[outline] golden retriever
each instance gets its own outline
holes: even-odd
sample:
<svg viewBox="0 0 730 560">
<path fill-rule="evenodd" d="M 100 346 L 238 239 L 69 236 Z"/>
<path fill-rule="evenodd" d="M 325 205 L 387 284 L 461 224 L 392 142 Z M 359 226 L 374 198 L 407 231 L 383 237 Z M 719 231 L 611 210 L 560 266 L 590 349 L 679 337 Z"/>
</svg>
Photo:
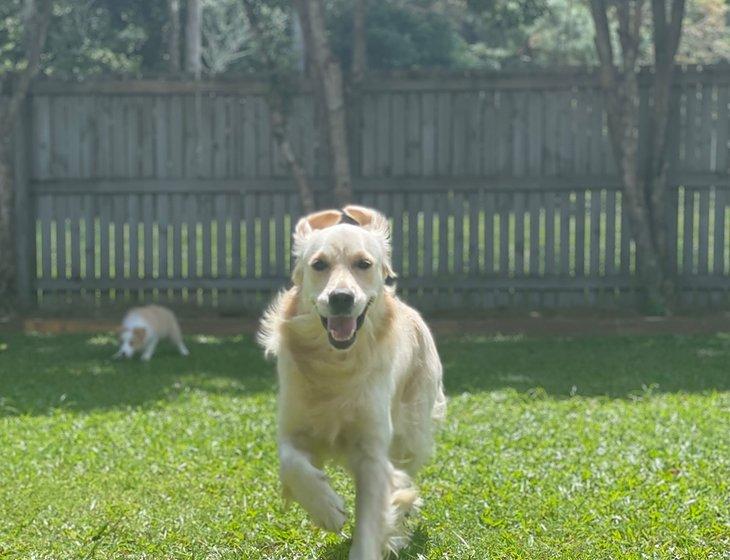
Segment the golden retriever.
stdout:
<svg viewBox="0 0 730 560">
<path fill-rule="evenodd" d="M 419 503 L 411 478 L 430 456 L 433 445 L 433 421 L 444 417 L 446 405 L 442 382 L 442 367 L 431 333 L 419 314 L 396 297 L 392 281 L 388 220 L 381 213 L 359 206 L 348 206 L 341 210 L 325 210 L 302 218 L 295 226 L 293 252 L 296 260 L 293 272 L 293 287 L 279 294 L 263 317 L 258 339 L 269 356 L 276 356 L 279 381 L 278 439 L 281 481 L 285 498 L 297 501 L 308 513 L 315 524 L 326 530 L 339 533 L 346 519 L 345 502 L 331 487 L 321 467 L 328 458 L 342 463 L 354 475 L 356 491 L 354 535 L 349 556 L 350 560 L 376 560 L 408 543 L 401 519 Z"/>
</svg>

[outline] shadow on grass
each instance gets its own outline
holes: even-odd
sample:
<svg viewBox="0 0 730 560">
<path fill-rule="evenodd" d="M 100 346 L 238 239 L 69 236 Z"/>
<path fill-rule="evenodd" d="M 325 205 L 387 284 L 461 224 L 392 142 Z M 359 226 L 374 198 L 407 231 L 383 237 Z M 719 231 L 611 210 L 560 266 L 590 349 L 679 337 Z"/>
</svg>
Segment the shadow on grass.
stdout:
<svg viewBox="0 0 730 560">
<path fill-rule="evenodd" d="M 239 338 L 192 337 L 187 341 L 192 354 L 184 359 L 169 344 L 161 343 L 155 356 L 147 363 L 136 359 L 115 361 L 110 358 L 116 350 L 108 336 L 67 335 L 54 337 L 11 335 L 0 339 L 5 348 L 0 354 L 0 416 L 49 414 L 58 409 L 76 411 L 144 406 L 172 399 L 184 393 L 197 390 L 212 394 L 246 395 L 272 392 L 275 388 L 274 365 L 263 360 L 262 353 L 249 337 Z"/>
<path fill-rule="evenodd" d="M 396 555 L 391 554 L 387 560 L 413 560 L 425 556 L 429 549 L 429 537 L 426 529 L 420 524 L 412 534 L 409 544 Z M 329 544 L 323 549 L 318 557 L 318 560 L 347 560 L 352 541 L 350 540 Z"/>
<path fill-rule="evenodd" d="M 191 351 L 189 358 L 181 358 L 169 344 L 162 344 L 149 364 L 136 360 L 111 361 L 115 347 L 110 337 L 77 335 L 48 337 L 11 334 L 0 338 L 0 416 L 49 414 L 58 409 L 75 411 L 146 406 L 174 399 L 187 392 L 200 391 L 211 394 L 248 395 L 274 392 L 276 385 L 274 365 L 265 361 L 260 350 L 249 337 L 230 338 L 194 337 L 188 340 Z M 445 382 L 448 395 L 511 389 L 525 393 L 538 390 L 555 399 L 574 395 L 629 398 L 650 388 L 655 392 L 730 391 L 730 334 L 683 336 L 674 335 L 561 339 L 557 338 L 523 339 L 516 337 L 460 337 L 438 341 L 445 368 Z"/>
<path fill-rule="evenodd" d="M 559 398 L 574 396 L 605 396 L 613 398 L 630 398 L 649 388 L 655 392 L 697 392 L 730 390 L 730 334 L 722 333 L 714 335 L 673 335 L 651 336 L 552 338 L 525 339 L 518 336 L 449 338 L 438 343 L 445 370 L 445 386 L 448 394 L 514 389 L 519 392 L 542 391 L 549 396 Z"/>
</svg>

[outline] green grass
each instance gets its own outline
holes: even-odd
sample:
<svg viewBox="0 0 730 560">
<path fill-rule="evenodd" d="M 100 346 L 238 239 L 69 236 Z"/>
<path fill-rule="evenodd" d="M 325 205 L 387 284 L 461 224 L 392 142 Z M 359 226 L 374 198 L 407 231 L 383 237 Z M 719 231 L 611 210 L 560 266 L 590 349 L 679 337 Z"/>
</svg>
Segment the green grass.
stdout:
<svg viewBox="0 0 730 560">
<path fill-rule="evenodd" d="M 438 559 L 535 558 L 728 558 L 730 537 L 730 339 L 729 335 L 572 339 L 465 338 L 440 341 L 450 402 L 448 420 L 439 435 L 436 459 L 418 478 L 426 502 L 421 514 L 413 520 L 414 542 L 401 557 Z M 8 335 L 0 341 L 0 558 L 133 558 L 346 559 L 348 538 L 324 534 L 311 526 L 297 505 L 284 512 L 279 498 L 275 444 L 275 382 L 272 369 L 249 339 L 191 338 L 191 357 L 183 360 L 165 345 L 151 363 L 109 361 L 113 348 L 109 337 Z M 352 505 L 352 487 L 342 472 L 332 471 L 334 483 Z"/>
</svg>

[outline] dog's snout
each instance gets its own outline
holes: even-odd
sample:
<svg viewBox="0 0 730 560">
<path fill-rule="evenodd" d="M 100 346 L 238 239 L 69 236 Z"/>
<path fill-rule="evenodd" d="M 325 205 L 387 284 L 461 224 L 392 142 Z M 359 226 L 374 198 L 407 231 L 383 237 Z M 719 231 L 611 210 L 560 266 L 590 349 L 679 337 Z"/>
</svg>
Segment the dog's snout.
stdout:
<svg viewBox="0 0 730 560">
<path fill-rule="evenodd" d="M 354 294 L 347 290 L 335 290 L 329 294 L 329 305 L 332 312 L 336 314 L 345 314 L 350 312 L 354 304 Z"/>
</svg>

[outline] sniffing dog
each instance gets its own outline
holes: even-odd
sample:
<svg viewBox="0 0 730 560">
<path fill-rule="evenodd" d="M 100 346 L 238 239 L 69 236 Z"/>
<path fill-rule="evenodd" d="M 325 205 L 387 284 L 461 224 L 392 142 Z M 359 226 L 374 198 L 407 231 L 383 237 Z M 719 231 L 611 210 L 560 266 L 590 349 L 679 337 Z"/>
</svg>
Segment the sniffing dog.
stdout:
<svg viewBox="0 0 730 560">
<path fill-rule="evenodd" d="M 258 338 L 268 356 L 276 357 L 279 382 L 278 438 L 281 481 L 285 498 L 297 501 L 308 513 L 314 523 L 327 531 L 340 532 L 346 519 L 344 500 L 332 489 L 322 468 L 326 459 L 338 460 L 353 474 L 356 488 L 355 521 L 350 560 L 379 560 L 390 550 L 396 550 L 408 542 L 401 519 L 420 502 L 410 479 L 433 453 L 433 421 L 444 417 L 446 405 L 442 382 L 442 367 L 432 335 L 419 314 L 395 296 L 387 219 L 372 209 L 349 205 L 342 210 L 325 210 L 302 218 L 295 226 L 293 252 L 296 261 L 292 274 L 293 287 L 280 293 L 263 317 Z"/>
<path fill-rule="evenodd" d="M 188 356 L 189 352 L 183 341 L 181 330 L 173 312 L 166 308 L 156 305 L 132 308 L 125 316 L 119 329 L 120 349 L 112 358 L 117 359 L 122 357 L 131 358 L 138 352 L 142 353 L 141 357 L 142 361 L 149 361 L 153 355 L 159 341 L 166 338 L 170 340 L 177 348 L 181 355 Z"/>
</svg>

